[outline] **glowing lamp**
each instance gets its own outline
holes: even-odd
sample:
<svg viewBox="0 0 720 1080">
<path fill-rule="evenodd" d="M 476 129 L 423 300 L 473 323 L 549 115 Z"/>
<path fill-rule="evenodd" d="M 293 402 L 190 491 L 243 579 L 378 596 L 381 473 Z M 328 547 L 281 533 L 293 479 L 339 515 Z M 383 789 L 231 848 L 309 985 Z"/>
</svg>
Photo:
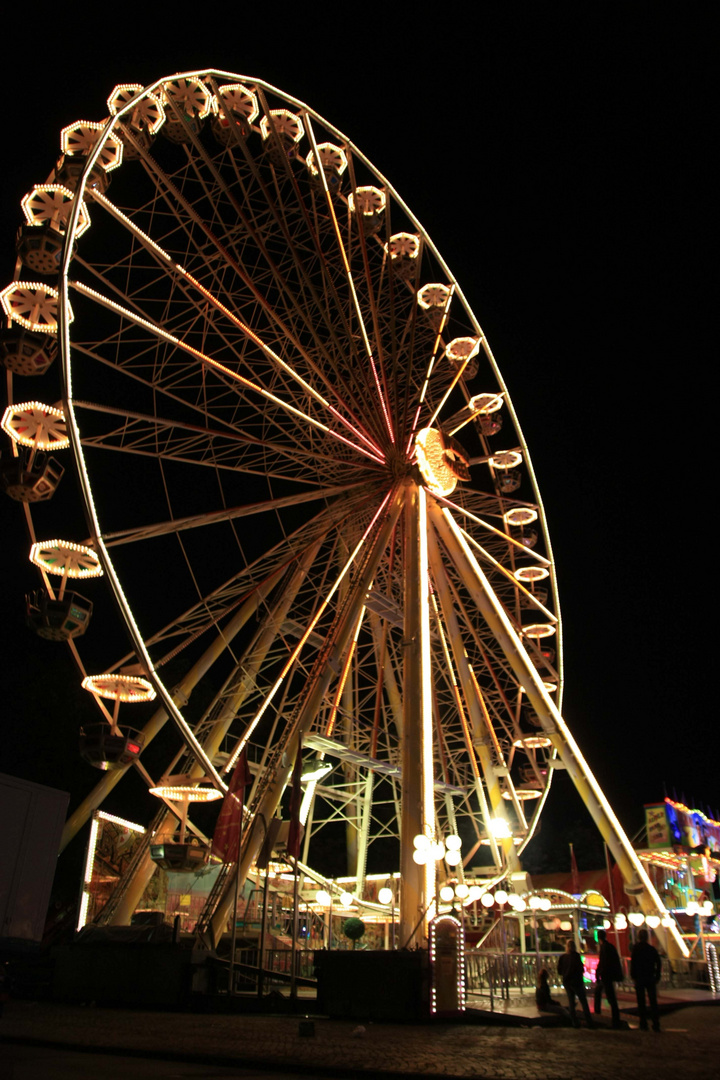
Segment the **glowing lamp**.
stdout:
<svg viewBox="0 0 720 1080">
<path fill-rule="evenodd" d="M 29 558 L 32 563 L 47 572 L 69 578 L 81 578 L 101 576 L 103 572 L 96 552 L 89 547 L 62 540 L 52 540 L 33 544 L 31 548 Z"/>
<path fill-rule="evenodd" d="M 656 929 L 660 924 L 660 917 L 656 915 L 648 915 L 645 920 L 647 925 L 652 929 Z"/>
<path fill-rule="evenodd" d="M 215 788 L 207 786 L 200 787 L 191 785 L 173 784 L 161 784 L 149 789 L 150 793 L 157 797 L 180 802 L 209 802 L 223 798 L 223 793 Z"/>
<path fill-rule="evenodd" d="M 492 907 L 495 901 L 494 895 L 490 892 L 485 892 L 481 897 L 481 903 L 484 907 L 488 908 Z"/>
<path fill-rule="evenodd" d="M 440 888 L 440 898 L 445 902 L 452 902 L 454 895 L 454 891 L 452 886 L 447 885 Z"/>
<path fill-rule="evenodd" d="M 448 835 L 445 840 L 445 845 L 448 850 L 460 850 L 462 845 L 462 841 L 460 837 L 454 834 Z"/>
<path fill-rule="evenodd" d="M 538 519 L 537 511 L 528 507 L 516 507 L 503 514 L 503 520 L 508 525 L 517 527 L 530 524 Z"/>
<path fill-rule="evenodd" d="M 503 889 L 498 889 L 495 894 L 495 902 L 501 905 L 508 903 L 509 896 L 507 892 Z"/>
<path fill-rule="evenodd" d="M 540 909 L 544 911 L 549 911 L 552 905 L 550 899 L 546 897 L 541 898 Z"/>
<path fill-rule="evenodd" d="M 477 885 L 473 885 L 469 887 L 468 899 L 471 901 L 475 901 L 482 898 L 482 889 Z"/>
<path fill-rule="evenodd" d="M 328 774 L 334 767 L 332 762 L 318 757 L 312 757 L 303 765 L 301 779 L 303 783 L 317 782 Z"/>
<path fill-rule="evenodd" d="M 607 930 L 611 928 L 612 924 L 610 920 L 608 919 L 604 919 L 602 924 L 604 929 Z"/>
<path fill-rule="evenodd" d="M 418 834 L 413 839 L 413 845 L 416 850 L 425 851 L 429 849 L 431 842 L 429 838 L 423 834 Z"/>
<path fill-rule="evenodd" d="M 538 639 L 553 636 L 556 632 L 556 627 L 549 623 L 537 623 L 522 627 L 522 633 L 527 637 Z"/>
<path fill-rule="evenodd" d="M 378 895 L 378 899 L 381 904 L 387 905 L 391 903 L 393 899 L 393 891 L 388 887 L 384 887 L 379 890 Z"/>
<path fill-rule="evenodd" d="M 461 862 L 462 858 L 460 851 L 456 850 L 448 850 L 445 855 L 445 859 L 446 863 L 450 866 L 456 866 Z"/>
<path fill-rule="evenodd" d="M 495 838 L 498 839 L 509 838 L 512 834 L 509 826 L 506 820 L 498 817 L 490 820 L 489 824 L 490 830 Z"/>
<path fill-rule="evenodd" d="M 288 110 L 284 109 L 269 110 L 275 132 L 281 137 L 295 144 L 299 143 L 305 133 L 301 119 Z M 271 133 L 270 123 L 267 116 L 263 116 L 260 121 L 260 128 L 262 139 L 267 140 Z"/>
<path fill-rule="evenodd" d="M 528 903 L 529 907 L 533 910 L 537 910 L 541 908 L 542 901 L 540 897 L 536 895 L 533 895 L 529 898 Z"/>
<path fill-rule="evenodd" d="M 416 864 L 421 865 L 425 865 L 428 861 L 429 855 L 429 851 L 426 849 L 415 849 L 413 852 L 413 860 Z"/>
<path fill-rule="evenodd" d="M 156 697 L 156 691 L 152 685 L 147 679 L 137 676 L 110 673 L 101 675 L 86 676 L 81 683 L 82 688 L 100 697 L 110 700 L 128 702 L 151 701 Z"/>
<path fill-rule="evenodd" d="M 543 567 L 535 565 L 518 567 L 514 572 L 514 576 L 518 581 L 525 582 L 531 582 L 546 579 L 549 575 L 549 571 Z"/>
<path fill-rule="evenodd" d="M 460 899 L 467 899 L 470 894 L 470 888 L 466 884 L 461 882 L 455 886 L 455 895 Z"/>
<path fill-rule="evenodd" d="M 572 924 L 570 920 L 561 920 L 559 928 L 564 931 L 572 931 Z"/>
<path fill-rule="evenodd" d="M 345 907 L 349 907 L 353 903 L 355 899 L 353 895 L 346 891 L 342 891 L 340 895 L 340 903 Z"/>
<path fill-rule="evenodd" d="M 451 294 L 451 290 L 449 286 L 439 283 L 431 283 L 424 286 L 417 292 L 417 302 L 425 311 L 432 307 L 441 308 L 445 306 Z"/>
<path fill-rule="evenodd" d="M 627 928 L 627 920 L 624 914 L 620 913 L 615 916 L 614 923 L 614 929 L 619 930 L 623 930 Z"/>
<path fill-rule="evenodd" d="M 703 904 L 702 909 L 702 913 L 706 916 L 711 916 L 714 912 L 714 908 L 713 904 L 710 900 L 706 900 Z"/>
<path fill-rule="evenodd" d="M 495 469 L 505 470 L 517 467 L 522 461 L 522 454 L 518 451 L 503 451 L 494 455 L 488 459 L 490 465 Z"/>
<path fill-rule="evenodd" d="M 371 217 L 384 211 L 386 203 L 386 196 L 382 190 L 372 186 L 361 186 L 348 196 L 348 205 L 351 212 L 358 212 L 367 217 Z"/>
<path fill-rule="evenodd" d="M 431 846 L 431 855 L 437 862 L 445 857 L 445 844 L 441 841 L 434 841 Z"/>
<path fill-rule="evenodd" d="M 48 406 L 36 401 L 31 401 L 10 406 L 6 409 L 0 422 L 3 431 L 17 444 L 37 450 L 46 451 L 63 449 L 69 446 L 64 413 L 61 408 Z"/>
<path fill-rule="evenodd" d="M 328 906 L 332 904 L 332 899 L 330 893 L 323 889 L 317 891 L 315 898 L 315 902 L 319 904 L 324 906 Z"/>
<path fill-rule="evenodd" d="M 645 917 L 643 913 L 638 911 L 634 911 L 629 913 L 627 917 L 629 922 L 634 926 L 638 927 L 642 925 L 645 921 Z"/>
</svg>

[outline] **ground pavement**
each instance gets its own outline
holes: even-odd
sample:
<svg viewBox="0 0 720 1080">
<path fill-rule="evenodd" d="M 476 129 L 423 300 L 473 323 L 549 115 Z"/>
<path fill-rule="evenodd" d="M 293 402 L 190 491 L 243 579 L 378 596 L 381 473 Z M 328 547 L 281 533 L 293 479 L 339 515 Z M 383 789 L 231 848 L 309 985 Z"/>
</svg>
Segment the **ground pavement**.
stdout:
<svg viewBox="0 0 720 1080">
<path fill-rule="evenodd" d="M 378 1080 L 395 1077 L 476 1077 L 485 1080 L 646 1080 L 681 1077 L 685 1080 L 716 1080 L 720 1074 L 720 1009 L 711 1005 L 685 1007 L 663 1016 L 663 1032 L 615 1031 L 605 1025 L 595 1030 L 453 1023 L 429 1024 L 369 1024 L 314 1018 L 314 1035 L 301 1036 L 298 1016 L 266 1016 L 152 1012 L 14 1001 L 7 1004 L 0 1028 L 0 1078 L 11 1077 L 14 1044 L 51 1046 L 219 1066 L 253 1066 L 269 1070 L 287 1070 L 313 1077 L 340 1080 L 345 1077 L 368 1077 Z"/>
</svg>

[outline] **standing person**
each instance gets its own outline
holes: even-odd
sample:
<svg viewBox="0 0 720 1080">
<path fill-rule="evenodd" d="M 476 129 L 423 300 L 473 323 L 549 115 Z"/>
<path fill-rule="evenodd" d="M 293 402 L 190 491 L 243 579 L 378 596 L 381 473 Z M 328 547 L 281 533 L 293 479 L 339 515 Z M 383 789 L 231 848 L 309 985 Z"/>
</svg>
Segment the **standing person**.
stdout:
<svg viewBox="0 0 720 1080">
<path fill-rule="evenodd" d="M 623 977 L 623 970 L 617 950 L 613 944 L 608 940 L 605 929 L 598 929 L 597 934 L 599 946 L 599 956 L 596 971 L 596 982 L 594 1012 L 598 1015 L 601 1011 L 601 1000 L 603 991 L 611 1008 L 612 1028 L 620 1028 L 621 1023 L 614 983 L 622 981 Z"/>
<path fill-rule="evenodd" d="M 653 1031 L 660 1031 L 656 986 L 661 976 L 661 961 L 658 951 L 649 943 L 647 930 L 644 928 L 639 931 L 637 943 L 633 947 L 631 955 L 631 977 L 635 984 L 638 1010 L 641 1030 L 648 1029 L 645 996 L 647 992 Z"/>
<path fill-rule="evenodd" d="M 574 1027 L 580 1027 L 576 1014 L 576 999 L 580 1001 L 587 1028 L 595 1027 L 589 1009 L 583 980 L 584 966 L 582 958 L 578 952 L 574 941 L 571 939 L 567 941 L 566 951 L 558 960 L 558 973 L 561 977 L 567 996 L 571 1021 Z"/>
</svg>

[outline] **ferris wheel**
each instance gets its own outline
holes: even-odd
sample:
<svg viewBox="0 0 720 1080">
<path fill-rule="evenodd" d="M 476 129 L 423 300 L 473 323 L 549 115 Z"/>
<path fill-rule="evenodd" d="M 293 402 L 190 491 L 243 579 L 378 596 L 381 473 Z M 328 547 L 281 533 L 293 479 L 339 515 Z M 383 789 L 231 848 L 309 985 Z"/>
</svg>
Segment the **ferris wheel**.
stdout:
<svg viewBox="0 0 720 1080">
<path fill-rule="evenodd" d="M 642 871 L 560 716 L 562 661 L 560 616 L 550 540 L 527 446 L 489 344 L 457 281 L 411 210 L 360 150 L 311 108 L 257 79 L 211 70 L 114 88 L 104 122 L 77 121 L 61 132 L 61 156 L 48 182 L 39 184 L 24 198 L 16 278 L 0 293 L 6 322 L 2 345 L 11 398 L 2 425 L 12 443 L 3 465 L 3 486 L 25 506 L 44 587 L 28 599 L 28 616 L 39 634 L 70 643 L 103 716 L 96 732 L 85 732 L 85 754 L 105 775 L 67 824 L 69 839 L 145 750 L 168 720 L 178 729 L 177 748 L 163 776 L 166 807 L 187 826 L 189 790 L 223 792 L 241 751 L 246 750 L 253 779 L 247 810 L 267 821 L 277 812 L 300 744 L 318 767 L 304 789 L 304 862 L 311 865 L 329 830 L 343 829 L 348 869 L 360 896 L 369 861 L 394 859 L 404 879 L 401 921 L 411 937 L 436 890 L 436 863 L 421 852 L 459 836 L 462 852 L 448 861 L 457 877 L 481 862 L 496 879 L 513 872 L 538 820 L 555 767 L 567 767 L 631 875 Z M 67 589 L 69 579 L 104 575 L 132 645 L 98 672 L 84 670 L 83 635 L 103 634 L 91 621 L 92 598 Z M 62 453 L 78 472 L 87 524 L 60 540 L 36 532 L 31 509 L 37 502 L 63 503 Z M 126 918 L 153 868 L 147 859 L 118 909 Z M 247 874 L 262 838 L 245 845 L 238 872 Z M 221 899 L 215 925 L 228 914 Z"/>
</svg>

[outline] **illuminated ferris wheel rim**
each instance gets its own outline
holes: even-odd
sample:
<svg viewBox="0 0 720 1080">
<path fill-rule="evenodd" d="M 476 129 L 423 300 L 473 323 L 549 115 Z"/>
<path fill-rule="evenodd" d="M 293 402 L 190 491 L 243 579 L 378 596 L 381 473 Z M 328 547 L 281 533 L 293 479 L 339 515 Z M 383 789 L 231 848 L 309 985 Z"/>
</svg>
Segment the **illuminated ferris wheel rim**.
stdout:
<svg viewBox="0 0 720 1080">
<path fill-rule="evenodd" d="M 144 87 L 102 125 L 102 134 L 88 158 L 86 167 L 77 187 L 77 194 L 69 218 L 60 276 L 59 289 L 62 313 L 58 317 L 59 338 L 66 384 L 66 403 L 69 414 L 69 433 L 74 453 L 80 465 L 81 483 L 98 541 L 102 563 L 110 570 L 111 559 L 102 540 L 87 479 L 87 472 L 72 393 L 71 348 L 69 337 L 69 326 L 73 316 L 69 295 L 69 271 L 75 241 L 87 228 L 87 212 L 83 198 L 88 178 L 101 155 L 108 139 L 118 142 L 115 130 L 143 99 L 157 101 L 164 87 L 174 80 L 229 80 L 230 84 L 250 84 L 265 93 L 273 95 L 317 121 L 371 172 L 400 207 L 422 236 L 422 240 L 446 275 L 454 294 L 462 304 L 500 387 L 500 394 L 505 403 L 519 440 L 522 460 L 533 490 L 534 502 L 537 508 L 549 565 L 555 566 L 542 500 L 528 447 L 506 386 L 482 328 L 456 279 L 426 230 L 390 182 L 345 134 L 304 102 L 261 79 L 217 69 L 205 68 L 165 76 Z M 558 703 L 562 701 L 562 655 L 561 612 L 556 580 L 553 572 L 551 586 L 557 623 L 557 665 L 560 676 Z M 110 572 L 112 587 L 122 608 L 127 606 L 115 574 Z M 129 608 L 125 617 L 134 623 Z M 174 710 L 174 705 L 168 700 L 168 705 Z"/>
</svg>

